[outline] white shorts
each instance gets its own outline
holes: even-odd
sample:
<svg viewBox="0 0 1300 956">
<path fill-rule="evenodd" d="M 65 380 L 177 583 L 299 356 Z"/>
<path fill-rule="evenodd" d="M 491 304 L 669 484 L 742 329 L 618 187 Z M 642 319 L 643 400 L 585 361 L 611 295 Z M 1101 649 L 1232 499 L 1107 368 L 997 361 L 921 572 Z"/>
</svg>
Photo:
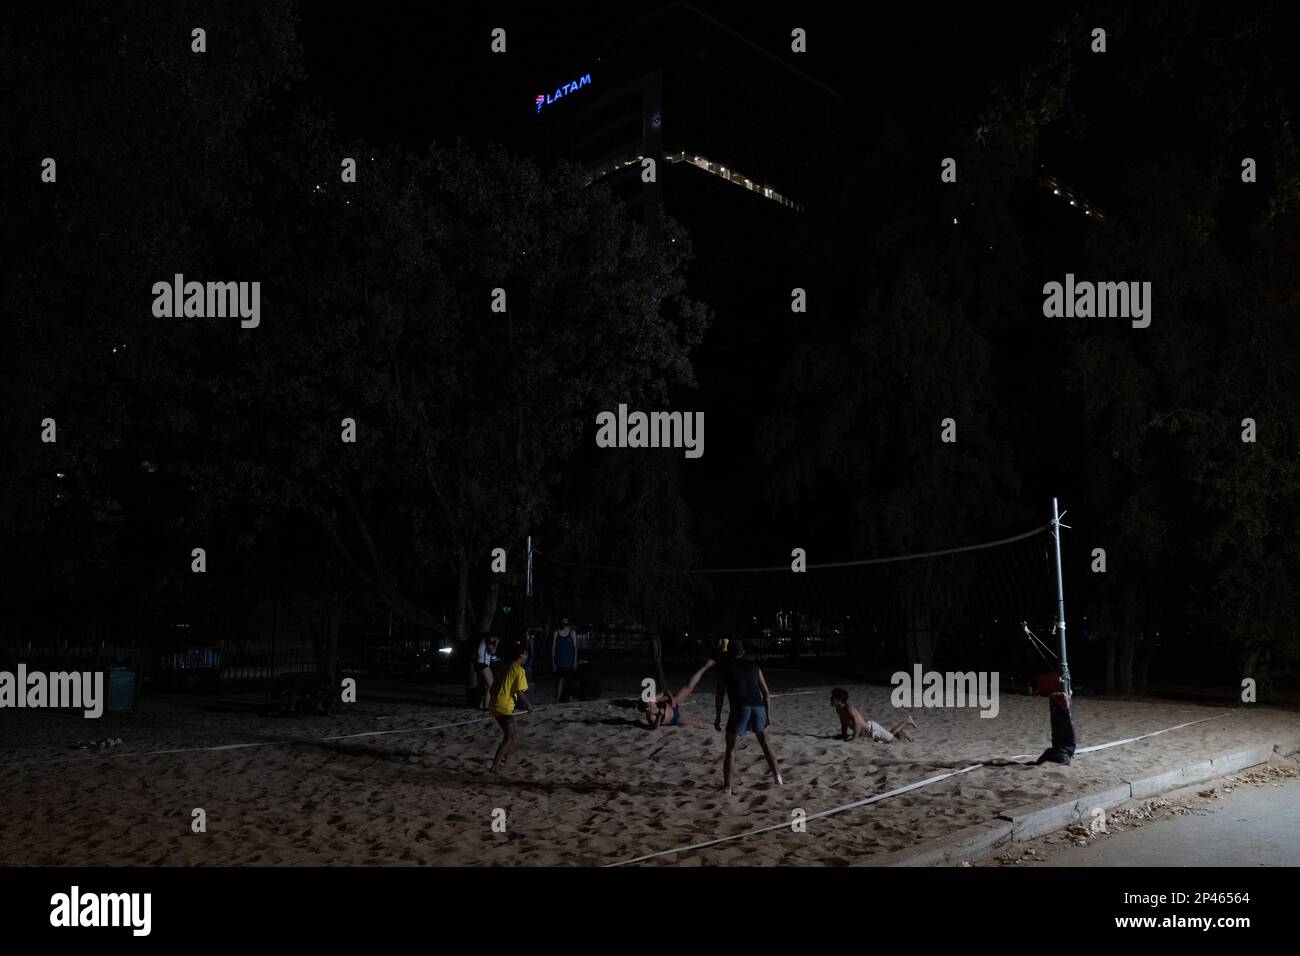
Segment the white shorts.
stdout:
<svg viewBox="0 0 1300 956">
<path fill-rule="evenodd" d="M 885 742 L 893 742 L 895 738 L 887 729 L 873 720 L 868 720 L 867 723 L 869 734 L 873 740 Z"/>
</svg>

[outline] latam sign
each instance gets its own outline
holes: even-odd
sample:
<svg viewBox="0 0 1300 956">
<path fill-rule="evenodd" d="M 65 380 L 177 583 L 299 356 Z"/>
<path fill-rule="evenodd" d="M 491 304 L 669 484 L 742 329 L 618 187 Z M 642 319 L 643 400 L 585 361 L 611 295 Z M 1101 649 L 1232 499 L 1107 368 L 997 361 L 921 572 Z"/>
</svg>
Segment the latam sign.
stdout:
<svg viewBox="0 0 1300 956">
<path fill-rule="evenodd" d="M 591 82 L 591 74 L 586 74 L 581 77 L 556 89 L 553 94 L 537 94 L 535 100 L 537 113 L 541 111 L 544 106 L 550 105 L 581 88 L 588 86 Z"/>
</svg>

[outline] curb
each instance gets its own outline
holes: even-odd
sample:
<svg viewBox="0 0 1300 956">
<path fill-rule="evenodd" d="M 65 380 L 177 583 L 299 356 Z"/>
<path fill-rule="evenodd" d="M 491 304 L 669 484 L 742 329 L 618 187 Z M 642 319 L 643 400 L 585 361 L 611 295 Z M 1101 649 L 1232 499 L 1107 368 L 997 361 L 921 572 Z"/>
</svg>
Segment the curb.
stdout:
<svg viewBox="0 0 1300 956">
<path fill-rule="evenodd" d="M 871 858 L 866 861 L 851 865 L 855 867 L 913 867 L 954 866 L 965 860 L 973 860 L 987 856 L 1010 844 L 1013 838 L 1012 823 L 1005 821 L 999 821 L 930 841 L 921 848 L 910 848 Z"/>
<path fill-rule="evenodd" d="M 853 866 L 914 867 L 954 866 L 984 858 L 1014 842 L 1023 842 L 1089 820 L 1097 809 L 1108 811 L 1132 799 L 1147 799 L 1160 793 L 1203 782 L 1267 762 L 1272 755 L 1288 756 L 1300 752 L 1300 735 L 1287 741 L 1223 754 L 1197 762 L 1183 768 L 1123 783 L 1117 787 L 1046 807 L 1026 806 L 999 814 L 996 822 L 928 842 L 924 846 L 897 851 L 867 860 Z"/>
<path fill-rule="evenodd" d="M 1023 842 L 1089 819 L 1097 809 L 1109 810 L 1129 800 L 1133 796 L 1131 784 L 1124 785 L 1044 808 L 1024 807 L 1001 814 L 1000 818 L 1011 822 L 1013 842 Z"/>
</svg>

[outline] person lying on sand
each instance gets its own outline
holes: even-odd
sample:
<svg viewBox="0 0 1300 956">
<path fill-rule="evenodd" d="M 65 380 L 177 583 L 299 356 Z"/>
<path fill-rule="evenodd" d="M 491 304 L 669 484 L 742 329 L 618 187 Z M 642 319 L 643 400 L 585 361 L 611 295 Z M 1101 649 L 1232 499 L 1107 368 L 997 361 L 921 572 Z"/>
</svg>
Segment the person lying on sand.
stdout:
<svg viewBox="0 0 1300 956">
<path fill-rule="evenodd" d="M 681 708 L 695 690 L 702 677 L 714 664 L 714 660 L 708 660 L 675 695 L 660 692 L 653 701 L 639 701 L 639 709 L 645 714 L 649 728 L 653 730 L 663 726 L 681 726 L 685 723 Z"/>
<path fill-rule="evenodd" d="M 897 739 L 908 741 L 912 739 L 911 729 L 916 727 L 915 721 L 909 716 L 891 729 L 887 729 L 873 720 L 866 720 L 857 709 L 848 702 L 848 692 L 842 688 L 834 688 L 831 693 L 831 703 L 841 722 L 842 739 L 851 740 L 864 736 L 876 741 L 893 742 Z"/>
</svg>

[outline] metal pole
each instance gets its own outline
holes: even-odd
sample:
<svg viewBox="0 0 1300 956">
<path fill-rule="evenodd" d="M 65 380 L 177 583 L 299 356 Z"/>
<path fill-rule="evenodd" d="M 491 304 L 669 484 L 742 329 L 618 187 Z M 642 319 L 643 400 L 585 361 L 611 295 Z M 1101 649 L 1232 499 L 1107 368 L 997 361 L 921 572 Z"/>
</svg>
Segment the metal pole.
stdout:
<svg viewBox="0 0 1300 956">
<path fill-rule="evenodd" d="M 527 559 L 526 582 L 526 596 L 531 597 L 533 593 L 533 548 L 532 537 L 531 534 L 527 536 Z"/>
<path fill-rule="evenodd" d="M 1066 648 L 1066 624 L 1064 607 L 1063 582 L 1061 555 L 1060 529 L 1065 526 L 1061 525 L 1058 501 L 1054 496 L 1053 501 L 1053 517 L 1051 525 L 1052 533 L 1055 543 L 1055 561 L 1057 588 L 1057 626 L 1059 638 L 1059 653 L 1062 687 L 1067 697 L 1072 696 L 1071 681 Z"/>
<path fill-rule="evenodd" d="M 523 612 L 521 618 L 524 631 L 524 637 L 526 642 L 532 632 L 531 618 L 532 608 L 533 582 L 533 543 L 531 533 L 527 537 L 526 582 L 525 596 L 523 602 Z M 530 645 L 530 666 L 532 663 L 533 650 Z"/>
</svg>

